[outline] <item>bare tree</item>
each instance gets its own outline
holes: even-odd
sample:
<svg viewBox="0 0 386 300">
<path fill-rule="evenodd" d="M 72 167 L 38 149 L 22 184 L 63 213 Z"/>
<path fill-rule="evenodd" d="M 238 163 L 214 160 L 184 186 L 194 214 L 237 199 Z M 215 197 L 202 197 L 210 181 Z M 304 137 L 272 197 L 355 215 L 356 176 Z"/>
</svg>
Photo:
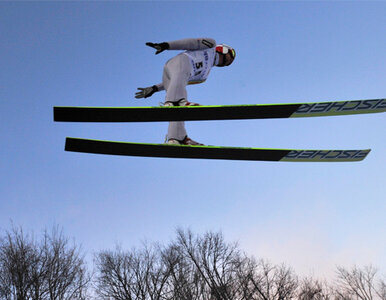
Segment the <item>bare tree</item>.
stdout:
<svg viewBox="0 0 386 300">
<path fill-rule="evenodd" d="M 261 299 L 262 292 L 257 289 L 254 280 L 256 268 L 257 264 L 255 259 L 247 256 L 243 254 L 239 259 L 238 263 L 236 267 L 236 271 L 237 275 L 236 276 L 237 280 L 235 283 L 238 289 L 237 291 L 236 298 L 242 300 L 250 300 Z"/>
<path fill-rule="evenodd" d="M 163 261 L 170 273 L 168 280 L 165 287 L 168 290 L 166 299 L 185 300 L 193 300 L 210 299 L 206 292 L 207 288 L 205 281 L 191 260 L 183 255 L 180 248 L 174 244 L 171 245 L 162 250 L 162 257 Z"/>
<path fill-rule="evenodd" d="M 45 232 L 41 242 L 37 242 L 31 237 L 24 234 L 22 229 L 17 229 L 13 228 L 11 232 L 6 232 L 4 237 L 0 239 L 0 299 L 14 299 L 21 300 L 34 299 L 39 300 L 52 299 L 85 299 L 89 277 L 86 273 L 86 269 L 77 247 L 68 245 L 68 240 L 54 228 L 51 235 Z"/>
<path fill-rule="evenodd" d="M 37 247 L 33 240 L 28 236 L 24 234 L 22 229 L 13 228 L 10 232 L 6 232 L 4 237 L 1 238 L 0 243 L 0 295 L 5 299 L 28 299 L 32 284 L 32 280 L 31 276 L 34 271 L 35 267 L 38 263 L 38 255 Z"/>
<path fill-rule="evenodd" d="M 385 300 L 385 285 L 384 281 L 380 281 L 379 287 L 377 286 L 376 277 L 378 270 L 374 267 L 372 265 L 361 268 L 354 266 L 350 271 L 342 267 L 338 267 L 337 269 L 338 285 L 336 289 L 336 293 L 340 299 L 356 299 L 367 300 L 380 299 Z"/>
<path fill-rule="evenodd" d="M 146 246 L 142 253 L 142 259 L 146 264 L 146 273 L 145 280 L 150 300 L 159 300 L 164 299 L 169 292 L 166 289 L 169 278 L 171 274 L 170 266 L 164 263 L 162 255 L 162 251 L 161 247 L 157 246 L 152 247 Z"/>
<path fill-rule="evenodd" d="M 45 232 L 43 241 L 41 245 L 41 255 L 43 279 L 43 283 L 46 288 L 48 296 L 48 299 L 75 299 L 73 298 L 81 299 L 85 297 L 85 291 L 90 279 L 86 272 L 86 267 L 80 253 L 79 249 L 74 245 L 69 245 L 69 242 L 57 228 L 53 228 L 51 235 Z"/>
<path fill-rule="evenodd" d="M 190 231 L 186 232 L 179 230 L 177 234 L 177 241 L 165 248 L 157 247 L 146 247 L 140 251 L 136 250 L 125 252 L 118 248 L 115 252 L 107 251 L 99 253 L 95 260 L 98 273 L 96 281 L 98 290 L 98 295 L 105 299 L 111 297 L 115 299 L 176 299 L 181 300 L 208 299 L 236 299 L 237 293 L 241 293 L 240 288 L 237 284 L 238 280 L 237 275 L 240 259 L 240 255 L 235 244 L 226 244 L 221 234 L 208 233 L 201 237 L 194 237 Z"/>
<path fill-rule="evenodd" d="M 102 299 L 133 300 L 293 300 L 386 300 L 386 283 L 376 277 L 376 268 L 366 267 L 362 269 L 355 268 L 349 272 L 342 268 L 338 268 L 338 286 L 329 285 L 325 281 L 309 278 L 299 280 L 292 269 L 283 264 L 275 265 L 265 260 L 257 260 L 241 252 L 236 243 L 226 243 L 221 233 L 208 232 L 202 235 L 195 235 L 189 230 L 177 229 L 177 238 L 165 247 L 154 245 L 150 247 L 146 245 L 142 249 L 125 252 L 118 248 L 114 251 L 103 251 L 96 256 L 95 263 L 98 271 L 96 281 L 98 294 Z"/>
<path fill-rule="evenodd" d="M 195 270 L 205 284 L 212 299 L 221 300 L 235 299 L 237 288 L 234 283 L 237 282 L 237 269 L 240 259 L 240 255 L 237 244 L 231 244 L 225 243 L 224 239 L 221 233 L 215 233 L 209 232 L 200 237 L 195 237 L 191 231 L 184 231 L 178 228 L 176 247 L 178 247 L 182 256 L 193 263 Z"/>
<path fill-rule="evenodd" d="M 386 281 L 384 279 L 380 279 L 379 282 L 378 296 L 379 296 L 381 300 L 386 300 Z"/>
<path fill-rule="evenodd" d="M 139 286 L 136 286 L 136 279 L 139 275 L 138 266 L 135 261 L 136 261 L 135 255 L 130 253 L 124 253 L 119 247 L 115 251 L 103 251 L 97 254 L 95 261 L 97 269 L 97 277 L 96 281 L 97 287 L 97 294 L 104 299 L 130 300 L 135 299 L 145 299 L 145 290 L 140 280 Z"/>
<path fill-rule="evenodd" d="M 298 281 L 297 277 L 292 270 L 284 265 L 277 266 L 272 264 L 267 261 L 263 260 L 259 260 L 256 265 L 253 273 L 250 278 L 255 290 L 256 299 L 271 300 L 281 300 L 292 299 L 294 296 L 298 285 Z"/>
<path fill-rule="evenodd" d="M 156 248 L 146 246 L 141 250 L 134 250 L 126 252 L 117 247 L 115 251 L 102 251 L 96 255 L 95 262 L 97 269 L 97 273 L 96 282 L 98 295 L 104 299 L 109 299 L 111 298 L 121 300 L 139 299 L 143 300 L 148 299 L 155 300 L 164 299 L 164 295 L 166 291 L 165 287 L 170 273 L 168 266 L 164 264 L 161 258 L 161 251 L 156 250 Z"/>
<path fill-rule="evenodd" d="M 333 298 L 333 291 L 328 285 L 326 282 L 323 282 L 313 278 L 304 278 L 299 285 L 298 289 L 297 298 L 300 300 L 328 300 Z"/>
</svg>

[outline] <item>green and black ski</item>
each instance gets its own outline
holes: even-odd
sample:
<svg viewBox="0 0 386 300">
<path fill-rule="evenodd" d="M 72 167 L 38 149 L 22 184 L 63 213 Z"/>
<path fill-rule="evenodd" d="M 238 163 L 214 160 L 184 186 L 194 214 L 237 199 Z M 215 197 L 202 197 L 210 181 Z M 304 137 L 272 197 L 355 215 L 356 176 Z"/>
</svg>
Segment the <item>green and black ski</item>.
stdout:
<svg viewBox="0 0 386 300">
<path fill-rule="evenodd" d="M 96 140 L 76 138 L 70 138 L 66 138 L 65 150 L 68 151 L 99 154 L 120 155 L 129 156 L 152 157 L 204 159 L 239 160 L 256 161 L 273 161 L 296 162 L 349 162 L 360 161 L 364 159 L 370 151 L 370 149 L 362 150 L 308 150 L 274 149 L 233 147 L 201 146 L 170 145 L 168 144 L 157 144 L 135 143 Z"/>
<path fill-rule="evenodd" d="M 239 105 L 201 106 L 179 107 L 63 107 L 59 106 L 54 108 L 54 120 L 65 122 L 144 122 L 167 121 L 188 121 L 211 120 L 252 119 L 289 118 L 327 116 L 378 113 L 386 111 L 386 99 L 373 99 L 371 100 L 359 100 L 328 102 L 288 104 L 273 104 Z"/>
</svg>

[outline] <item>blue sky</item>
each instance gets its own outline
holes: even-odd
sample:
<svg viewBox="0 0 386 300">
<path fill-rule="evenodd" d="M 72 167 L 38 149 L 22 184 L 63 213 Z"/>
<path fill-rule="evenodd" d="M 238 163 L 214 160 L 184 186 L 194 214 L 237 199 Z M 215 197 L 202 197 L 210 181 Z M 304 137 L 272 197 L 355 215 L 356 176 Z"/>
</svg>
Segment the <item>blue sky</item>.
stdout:
<svg viewBox="0 0 386 300">
<path fill-rule="evenodd" d="M 127 248 L 139 246 L 143 239 L 165 243 L 174 237 L 177 226 L 188 227 L 198 233 L 221 230 L 228 241 L 239 241 L 241 248 L 251 255 L 290 265 L 300 274 L 331 276 L 336 265 L 373 264 L 386 271 L 386 235 L 385 114 L 286 120 L 256 120 L 189 122 L 186 127 L 191 138 L 206 144 L 229 146 L 245 146 L 269 148 L 352 149 L 373 148 L 364 162 L 328 164 L 213 161 L 103 156 L 63 152 L 65 136 L 137 142 L 162 143 L 167 130 L 167 123 L 100 124 L 53 123 L 52 106 L 150 106 L 163 101 L 163 92 L 145 100 L 134 99 L 136 88 L 160 83 L 164 62 L 179 52 L 171 51 L 155 56 L 153 50 L 145 46 L 146 41 L 159 42 L 189 37 L 211 37 L 236 48 L 237 60 L 228 68 L 214 68 L 206 83 L 188 87 L 189 100 L 205 104 L 287 103 L 316 101 L 385 98 L 386 3 L 361 1 L 245 2 L 161 2 L 0 2 L 0 193 L 0 229 L 8 229 L 11 221 L 37 233 L 57 223 L 91 255 L 95 251 L 112 248 L 118 243 Z"/>
</svg>

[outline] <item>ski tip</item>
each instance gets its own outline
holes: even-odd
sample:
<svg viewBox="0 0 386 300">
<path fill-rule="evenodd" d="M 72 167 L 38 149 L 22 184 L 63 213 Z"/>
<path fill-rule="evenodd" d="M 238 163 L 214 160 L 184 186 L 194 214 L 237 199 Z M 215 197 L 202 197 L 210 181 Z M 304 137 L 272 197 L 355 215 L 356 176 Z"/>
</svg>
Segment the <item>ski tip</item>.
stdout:
<svg viewBox="0 0 386 300">
<path fill-rule="evenodd" d="M 283 157 L 280 161 L 293 162 L 352 162 L 361 161 L 365 159 L 369 153 L 370 153 L 371 149 L 366 149 L 362 150 L 291 150 L 287 155 Z"/>
</svg>

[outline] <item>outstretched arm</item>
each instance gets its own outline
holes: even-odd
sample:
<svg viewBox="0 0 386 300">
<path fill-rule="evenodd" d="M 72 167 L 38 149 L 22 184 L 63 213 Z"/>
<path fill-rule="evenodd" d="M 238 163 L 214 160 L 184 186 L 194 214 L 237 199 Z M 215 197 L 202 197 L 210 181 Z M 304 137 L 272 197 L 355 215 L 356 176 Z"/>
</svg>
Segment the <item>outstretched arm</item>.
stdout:
<svg viewBox="0 0 386 300">
<path fill-rule="evenodd" d="M 146 43 L 146 45 L 153 48 L 157 50 L 155 54 L 159 54 L 165 50 L 192 50 L 190 51 L 198 50 L 202 50 L 215 47 L 216 46 L 216 42 L 214 39 L 210 38 L 186 38 L 188 39 L 184 39 L 167 42 L 159 43 L 152 43 L 150 42 Z"/>
</svg>

